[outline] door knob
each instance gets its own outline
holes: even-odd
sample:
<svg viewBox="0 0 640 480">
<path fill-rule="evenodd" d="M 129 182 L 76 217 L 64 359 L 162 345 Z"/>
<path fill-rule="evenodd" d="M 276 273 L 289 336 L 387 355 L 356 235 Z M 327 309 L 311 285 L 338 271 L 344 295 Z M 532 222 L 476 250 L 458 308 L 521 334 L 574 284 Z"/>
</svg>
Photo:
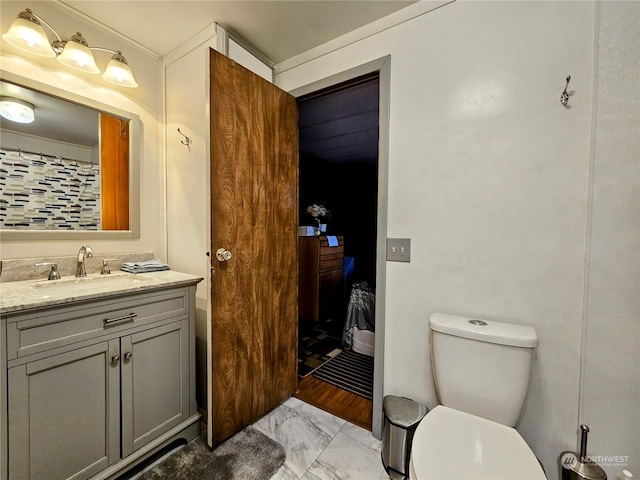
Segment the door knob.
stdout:
<svg viewBox="0 0 640 480">
<path fill-rule="evenodd" d="M 132 353 L 130 352 L 126 352 L 124 356 L 125 361 L 127 361 L 131 359 L 132 357 Z"/>
<path fill-rule="evenodd" d="M 118 363 L 120 359 L 120 356 L 118 354 L 111 356 L 111 362 L 112 366 L 116 366 Z"/>
<path fill-rule="evenodd" d="M 232 258 L 232 253 L 229 251 L 223 248 L 219 248 L 216 253 L 216 257 L 219 262 L 223 262 L 228 261 Z"/>
</svg>

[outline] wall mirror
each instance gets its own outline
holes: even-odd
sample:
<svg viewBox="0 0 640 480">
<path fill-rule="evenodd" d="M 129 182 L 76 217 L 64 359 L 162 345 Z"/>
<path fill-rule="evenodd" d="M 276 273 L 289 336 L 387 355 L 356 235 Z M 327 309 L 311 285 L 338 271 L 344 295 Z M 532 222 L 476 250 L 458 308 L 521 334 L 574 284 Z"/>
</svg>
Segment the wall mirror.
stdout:
<svg viewBox="0 0 640 480">
<path fill-rule="evenodd" d="M 141 123 L 137 115 L 8 72 L 0 71 L 0 240 L 7 241 L 71 239 L 128 239 L 139 238 L 139 170 L 141 143 Z"/>
</svg>

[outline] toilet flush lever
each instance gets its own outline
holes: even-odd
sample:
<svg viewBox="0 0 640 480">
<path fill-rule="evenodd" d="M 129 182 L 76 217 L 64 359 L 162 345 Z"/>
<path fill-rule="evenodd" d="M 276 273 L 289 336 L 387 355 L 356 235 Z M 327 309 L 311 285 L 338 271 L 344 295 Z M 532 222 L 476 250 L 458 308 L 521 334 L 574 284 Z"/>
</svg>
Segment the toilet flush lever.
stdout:
<svg viewBox="0 0 640 480">
<path fill-rule="evenodd" d="M 219 262 L 223 262 L 228 261 L 232 258 L 232 253 L 229 251 L 223 248 L 219 248 L 216 253 L 216 257 Z"/>
<path fill-rule="evenodd" d="M 488 323 L 482 320 L 474 319 L 470 319 L 472 320 L 468 320 L 468 323 L 478 326 L 487 326 L 488 324 Z"/>
</svg>

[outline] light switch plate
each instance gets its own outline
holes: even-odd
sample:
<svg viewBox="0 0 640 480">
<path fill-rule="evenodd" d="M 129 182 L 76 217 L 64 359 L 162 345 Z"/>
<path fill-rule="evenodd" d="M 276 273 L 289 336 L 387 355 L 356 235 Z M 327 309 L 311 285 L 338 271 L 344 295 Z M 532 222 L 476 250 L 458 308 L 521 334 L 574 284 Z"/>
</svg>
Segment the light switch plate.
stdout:
<svg viewBox="0 0 640 480">
<path fill-rule="evenodd" d="M 411 239 L 391 238 L 387 238 L 387 261 L 410 262 L 411 243 Z"/>
</svg>

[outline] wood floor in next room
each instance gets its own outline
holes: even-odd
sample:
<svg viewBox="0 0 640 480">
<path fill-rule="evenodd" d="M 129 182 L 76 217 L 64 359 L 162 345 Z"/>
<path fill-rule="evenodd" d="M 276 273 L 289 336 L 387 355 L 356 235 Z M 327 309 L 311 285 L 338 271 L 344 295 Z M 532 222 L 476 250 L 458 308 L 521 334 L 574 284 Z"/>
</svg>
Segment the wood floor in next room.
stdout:
<svg viewBox="0 0 640 480">
<path fill-rule="evenodd" d="M 298 376 L 298 387 L 294 394 L 296 398 L 338 417 L 370 431 L 372 423 L 372 401 L 314 377 L 313 373 L 305 372 L 306 376 Z M 335 322 L 314 322 L 299 319 L 299 362 L 308 363 L 306 354 L 313 353 L 322 360 L 326 360 L 326 354 L 336 348 L 342 348 L 342 335 L 343 325 Z M 306 369 L 317 367 L 316 363 L 311 362 Z"/>
<path fill-rule="evenodd" d="M 308 375 L 307 377 L 299 379 L 298 389 L 294 395 L 296 398 L 370 431 L 372 423 L 372 402 L 360 396 L 334 386 L 316 378 L 312 375 Z"/>
</svg>

